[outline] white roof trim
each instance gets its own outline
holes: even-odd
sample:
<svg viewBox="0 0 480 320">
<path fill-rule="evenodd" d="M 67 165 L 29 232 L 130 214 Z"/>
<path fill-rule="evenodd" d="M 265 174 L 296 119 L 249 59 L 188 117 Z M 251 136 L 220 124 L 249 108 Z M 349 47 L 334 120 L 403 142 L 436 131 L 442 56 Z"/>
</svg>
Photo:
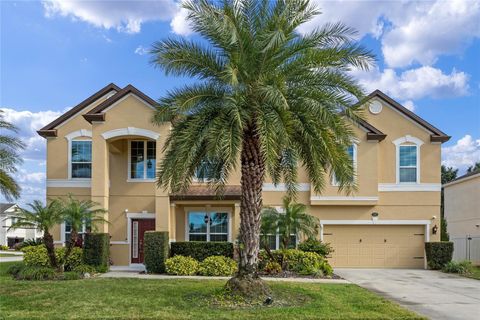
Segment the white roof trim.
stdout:
<svg viewBox="0 0 480 320">
<path fill-rule="evenodd" d="M 276 185 L 272 183 L 264 183 L 262 189 L 263 192 L 283 192 L 287 191 L 287 187 L 285 183 L 279 183 Z M 310 183 L 298 183 L 297 185 L 298 191 L 309 191 L 310 189 Z"/>
<path fill-rule="evenodd" d="M 102 133 L 102 137 L 106 140 L 116 137 L 125 136 L 140 136 L 156 140 L 160 137 L 160 134 L 156 132 L 146 129 L 131 127 L 126 127 L 128 128 L 123 128 L 115 129 Z"/>
<path fill-rule="evenodd" d="M 425 143 L 420 139 L 413 136 L 407 135 L 406 136 L 398 138 L 398 139 L 392 141 L 393 144 L 397 146 L 401 145 L 401 144 L 409 142 L 419 146 L 423 145 Z"/>
<path fill-rule="evenodd" d="M 472 176 L 463 177 L 465 178 L 460 177 L 460 178 L 454 181 L 452 181 L 443 185 L 443 187 L 446 187 L 460 183 L 476 178 L 480 177 L 480 171 L 479 173 L 471 175 Z"/>
<path fill-rule="evenodd" d="M 76 131 L 75 131 L 65 135 L 65 138 L 69 141 L 70 141 L 78 137 L 92 137 L 92 132 L 89 130 L 85 129 L 81 129 Z"/>
</svg>

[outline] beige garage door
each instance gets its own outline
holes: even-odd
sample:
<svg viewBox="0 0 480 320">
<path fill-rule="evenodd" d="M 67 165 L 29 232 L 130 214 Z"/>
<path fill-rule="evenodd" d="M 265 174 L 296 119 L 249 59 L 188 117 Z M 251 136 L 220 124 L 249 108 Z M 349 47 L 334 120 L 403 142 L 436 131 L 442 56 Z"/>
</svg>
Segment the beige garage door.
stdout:
<svg viewBox="0 0 480 320">
<path fill-rule="evenodd" d="M 361 226 L 355 225 L 324 225 L 324 241 L 330 243 L 335 250 L 329 259 L 330 263 L 335 267 L 351 267 L 420 268 L 424 268 L 424 234 L 425 230 L 424 226 L 376 225 Z"/>
</svg>

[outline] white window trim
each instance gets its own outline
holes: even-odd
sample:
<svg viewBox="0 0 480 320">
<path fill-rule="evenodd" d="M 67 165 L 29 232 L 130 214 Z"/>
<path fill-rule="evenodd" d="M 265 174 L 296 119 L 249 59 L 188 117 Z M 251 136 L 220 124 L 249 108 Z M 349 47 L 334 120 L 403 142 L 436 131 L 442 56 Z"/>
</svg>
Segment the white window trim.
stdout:
<svg viewBox="0 0 480 320">
<path fill-rule="evenodd" d="M 275 185 L 274 183 L 263 183 L 262 190 L 264 192 L 285 192 L 287 191 L 287 187 L 285 183 L 279 183 Z M 306 191 L 310 191 L 310 183 L 298 183 L 297 186 L 298 191 L 302 192 Z"/>
<path fill-rule="evenodd" d="M 155 182 L 156 180 L 156 171 L 155 174 L 155 178 L 148 178 L 146 177 L 147 173 L 147 142 L 152 140 L 141 140 L 131 139 L 133 140 L 128 140 L 128 159 L 127 178 L 127 182 Z M 144 142 L 144 167 L 143 178 L 131 178 L 131 142 Z M 156 155 L 155 156 L 155 167 L 156 165 L 156 160 L 157 162 Z M 155 145 L 155 148 L 157 148 L 157 145 Z M 155 142 L 156 144 L 156 141 L 152 141 Z"/>
<path fill-rule="evenodd" d="M 356 175 L 358 171 L 357 168 L 358 158 L 357 160 L 358 154 L 358 142 L 354 142 L 356 141 L 352 142 L 353 150 L 353 161 L 354 173 L 354 177 L 355 181 L 357 180 L 357 176 Z M 335 176 L 333 173 L 331 181 L 331 185 L 337 187 L 339 186 L 339 184 L 336 180 Z"/>
<path fill-rule="evenodd" d="M 60 241 L 54 241 L 54 244 L 60 244 L 63 246 L 65 246 L 66 238 L 66 223 L 64 222 L 63 221 L 60 225 L 60 230 L 61 234 L 60 237 Z M 86 233 L 86 225 L 85 222 L 82 226 L 82 231 L 77 233 L 82 234 Z"/>
<path fill-rule="evenodd" d="M 408 135 L 397 139 L 391 142 L 395 145 L 396 151 L 396 184 L 400 185 L 417 185 L 421 183 L 420 179 L 420 175 L 421 167 L 420 169 L 421 157 L 421 151 L 420 147 L 425 143 L 418 138 Z M 400 146 L 405 145 L 410 147 L 412 143 L 416 148 L 416 178 L 416 182 L 400 182 Z"/>
<path fill-rule="evenodd" d="M 89 130 L 85 129 L 82 129 L 75 131 L 65 135 L 65 139 L 67 140 L 68 144 L 68 180 L 83 181 L 89 181 L 92 179 L 90 178 L 72 178 L 72 141 L 88 141 L 92 142 L 92 132 Z M 93 167 L 93 160 L 91 163 Z M 79 138 L 85 138 L 83 139 L 77 139 Z"/>
<path fill-rule="evenodd" d="M 203 207 L 184 207 L 185 215 L 185 241 L 189 241 L 189 237 L 190 233 L 189 231 L 188 216 L 189 212 L 206 212 L 209 216 L 211 212 L 216 212 L 227 213 L 228 223 L 228 227 L 227 242 L 232 242 L 232 209 L 227 207 L 214 207 L 207 206 Z M 206 234 L 207 238 L 206 242 L 210 242 L 210 227 L 207 223 L 207 229 Z"/>
<path fill-rule="evenodd" d="M 139 136 L 147 138 L 154 140 L 157 140 L 160 136 L 160 134 L 156 132 L 146 129 L 139 128 L 133 127 L 126 127 L 128 128 L 124 128 L 114 129 L 109 131 L 103 132 L 102 137 L 106 140 L 113 138 L 127 136 Z"/>
</svg>

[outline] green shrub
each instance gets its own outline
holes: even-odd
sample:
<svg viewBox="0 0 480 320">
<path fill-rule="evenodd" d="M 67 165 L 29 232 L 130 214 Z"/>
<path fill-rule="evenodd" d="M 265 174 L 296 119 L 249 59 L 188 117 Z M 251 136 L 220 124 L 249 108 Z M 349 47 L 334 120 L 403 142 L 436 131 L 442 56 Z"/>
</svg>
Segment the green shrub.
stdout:
<svg viewBox="0 0 480 320">
<path fill-rule="evenodd" d="M 25 240 L 22 242 L 22 246 L 26 246 L 24 247 L 31 246 L 38 246 L 43 244 L 43 240 L 40 238 L 36 238 L 38 239 L 29 239 Z"/>
<path fill-rule="evenodd" d="M 233 254 L 234 250 L 233 244 L 229 242 L 217 242 L 195 241 L 190 241 L 188 242 L 175 242 L 171 243 L 171 256 L 180 255 L 185 256 L 189 256 L 199 261 L 202 261 L 211 256 L 224 256 L 229 258 L 233 258 Z"/>
<path fill-rule="evenodd" d="M 91 273 L 89 274 L 95 273 L 97 272 L 96 268 L 90 265 L 82 264 L 73 268 L 72 271 L 75 272 L 83 274 L 86 273 Z"/>
<path fill-rule="evenodd" d="M 49 267 L 35 266 L 26 266 L 20 270 L 16 277 L 19 280 L 53 280 L 57 277 L 56 276 L 55 270 Z"/>
<path fill-rule="evenodd" d="M 61 279 L 64 280 L 78 280 L 83 278 L 83 274 L 79 272 L 73 271 L 63 272 Z"/>
<path fill-rule="evenodd" d="M 331 276 L 333 273 L 333 268 L 329 265 L 328 261 L 318 254 L 313 252 L 306 252 L 295 249 L 288 249 L 284 250 L 278 250 L 270 251 L 273 257 L 273 261 L 266 252 L 259 252 L 260 267 L 263 265 L 263 270 L 265 270 L 266 265 L 270 262 L 275 262 L 282 266 L 282 269 L 304 275 L 314 275 Z"/>
<path fill-rule="evenodd" d="M 6 245 L 0 245 L 0 250 L 5 251 L 9 250 L 9 247 Z"/>
<path fill-rule="evenodd" d="M 274 261 L 268 261 L 262 270 L 268 274 L 277 274 L 281 272 L 282 270 L 281 266 L 278 262 Z"/>
<path fill-rule="evenodd" d="M 31 246 L 25 247 L 21 250 L 24 252 L 24 261 L 27 266 L 50 267 L 50 262 L 48 256 L 46 247 L 43 245 L 39 246 Z M 71 253 L 66 262 L 64 261 L 64 257 L 66 248 L 62 247 L 55 249 L 56 258 L 62 265 L 64 262 L 65 271 L 69 271 L 79 265 L 83 263 L 83 252 L 81 248 L 75 247 L 72 249 Z"/>
<path fill-rule="evenodd" d="M 165 262 L 169 255 L 169 232 L 147 231 L 144 235 L 144 262 L 146 269 L 148 273 L 165 273 Z"/>
<path fill-rule="evenodd" d="M 165 263 L 166 270 L 168 274 L 177 275 L 194 275 L 198 272 L 199 266 L 199 262 L 193 258 L 177 255 L 167 259 Z"/>
<path fill-rule="evenodd" d="M 425 242 L 425 248 L 426 254 L 428 267 L 431 269 L 436 270 L 442 269 L 444 266 L 446 264 L 452 260 L 453 250 L 453 242 Z"/>
<path fill-rule="evenodd" d="M 28 246 L 28 247 L 21 248 L 24 253 L 23 261 L 24 261 L 26 266 L 31 267 L 35 266 L 38 267 L 49 267 L 50 265 L 49 259 L 47 254 L 47 250 L 45 246 Z"/>
<path fill-rule="evenodd" d="M 234 274 L 238 269 L 237 262 L 230 258 L 222 256 L 211 256 L 208 257 L 200 263 L 198 271 L 199 274 L 205 276 L 230 276 Z"/>
<path fill-rule="evenodd" d="M 76 267 L 82 264 L 83 264 L 83 252 L 82 248 L 76 247 L 73 248 L 66 262 L 64 259 L 66 248 L 64 247 L 60 247 L 62 248 L 56 248 L 55 251 L 57 259 L 58 260 L 60 264 L 64 264 L 64 270 L 66 271 L 70 271 L 74 269 Z"/>
<path fill-rule="evenodd" d="M 324 258 L 328 256 L 329 254 L 333 252 L 333 248 L 328 243 L 324 243 L 318 240 L 311 238 L 308 239 L 298 244 L 298 249 L 305 252 L 313 252 L 318 254 Z"/>
<path fill-rule="evenodd" d="M 473 266 L 471 261 L 465 260 L 460 262 L 452 261 L 446 263 L 442 269 L 443 272 L 450 273 L 464 274 L 469 274 L 472 272 Z"/>
<path fill-rule="evenodd" d="M 95 268 L 96 272 L 101 273 L 105 273 L 109 271 L 109 267 L 107 266 L 100 266 Z"/>
<path fill-rule="evenodd" d="M 108 269 L 109 263 L 109 255 L 110 241 L 110 237 L 108 233 L 87 233 L 84 240 L 83 257 L 83 262 L 88 265 L 96 267 L 103 267 Z"/>
<path fill-rule="evenodd" d="M 23 262 L 17 262 L 15 263 L 14 263 L 7 268 L 6 273 L 16 278 L 23 268 L 25 268 L 25 263 Z"/>
</svg>

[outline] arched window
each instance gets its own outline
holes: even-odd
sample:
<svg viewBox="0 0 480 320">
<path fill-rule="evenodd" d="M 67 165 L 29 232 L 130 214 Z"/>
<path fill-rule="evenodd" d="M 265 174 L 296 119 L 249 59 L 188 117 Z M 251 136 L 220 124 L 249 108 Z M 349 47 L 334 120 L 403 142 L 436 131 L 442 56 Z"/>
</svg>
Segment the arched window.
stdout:
<svg viewBox="0 0 480 320">
<path fill-rule="evenodd" d="M 82 129 L 71 133 L 65 136 L 68 142 L 68 156 L 69 168 L 68 166 L 69 175 L 68 175 L 70 179 L 90 179 L 92 170 L 92 143 L 91 139 L 92 135 L 91 131 L 84 129 Z"/>
<path fill-rule="evenodd" d="M 396 147 L 396 183 L 408 183 L 413 184 L 420 183 L 420 148 L 423 143 L 420 139 L 407 135 L 407 136 L 397 139 L 393 141 Z"/>
</svg>

